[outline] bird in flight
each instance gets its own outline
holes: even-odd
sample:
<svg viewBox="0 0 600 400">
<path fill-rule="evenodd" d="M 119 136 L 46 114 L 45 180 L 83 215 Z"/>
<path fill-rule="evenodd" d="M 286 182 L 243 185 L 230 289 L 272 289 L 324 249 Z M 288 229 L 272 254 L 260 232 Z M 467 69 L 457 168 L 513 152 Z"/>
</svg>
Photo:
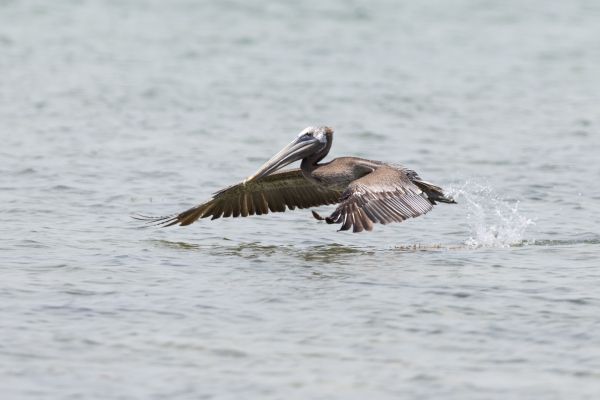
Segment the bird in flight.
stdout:
<svg viewBox="0 0 600 400">
<path fill-rule="evenodd" d="M 428 213 L 438 202 L 454 204 L 454 200 L 443 192 L 442 188 L 421 179 L 416 172 L 402 166 L 355 157 L 342 157 L 321 163 L 330 151 L 334 131 L 328 127 L 307 127 L 289 144 L 242 182 L 217 191 L 211 199 L 178 214 L 161 217 L 139 215 L 133 217 L 158 226 L 188 225 L 201 218 L 242 217 L 292 210 L 334 204 L 338 205 L 331 215 L 324 217 L 312 210 L 313 217 L 331 224 L 341 224 L 340 230 L 371 231 L 374 223 L 387 224 L 393 222 L 399 222 Z M 298 160 L 302 160 L 299 168 L 284 170 L 280 169 Z"/>
</svg>

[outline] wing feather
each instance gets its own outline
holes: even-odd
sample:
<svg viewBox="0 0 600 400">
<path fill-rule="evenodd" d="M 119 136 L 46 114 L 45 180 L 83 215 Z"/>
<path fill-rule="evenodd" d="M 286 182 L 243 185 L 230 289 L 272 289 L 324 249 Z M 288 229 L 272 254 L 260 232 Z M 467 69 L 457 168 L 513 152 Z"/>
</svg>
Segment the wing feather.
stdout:
<svg viewBox="0 0 600 400">
<path fill-rule="evenodd" d="M 333 190 L 319 186 L 305 178 L 299 168 L 275 173 L 257 180 L 233 185 L 215 193 L 210 200 L 175 215 L 160 217 L 138 216 L 134 218 L 159 226 L 188 225 L 200 218 L 207 218 L 216 219 L 222 217 L 233 217 L 268 214 L 270 212 L 283 212 L 287 209 L 303 208 L 338 203 L 341 195 L 341 191 Z"/>
<path fill-rule="evenodd" d="M 411 171 L 404 168 L 383 164 L 370 173 L 352 182 L 343 193 L 340 204 L 328 219 L 332 223 L 342 223 L 340 230 L 348 230 L 352 228 L 355 233 L 365 230 L 372 230 L 373 223 L 386 224 L 392 222 L 401 222 L 409 218 L 413 218 L 426 213 L 431 210 L 435 202 L 418 186 L 411 179 Z"/>
</svg>

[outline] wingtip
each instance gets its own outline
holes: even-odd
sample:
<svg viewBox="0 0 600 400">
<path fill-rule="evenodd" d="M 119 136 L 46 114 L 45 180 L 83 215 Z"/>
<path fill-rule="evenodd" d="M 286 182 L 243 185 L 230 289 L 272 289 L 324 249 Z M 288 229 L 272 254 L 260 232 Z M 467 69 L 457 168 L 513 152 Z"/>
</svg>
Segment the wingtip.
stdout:
<svg viewBox="0 0 600 400">
<path fill-rule="evenodd" d="M 311 210 L 311 212 L 314 218 L 320 221 L 323 221 L 327 218 L 323 217 L 315 211 L 313 210 Z"/>
<path fill-rule="evenodd" d="M 149 226 L 164 227 L 171 226 L 176 224 L 179 222 L 176 215 L 162 216 L 152 216 L 141 214 L 134 214 L 129 217 L 135 220 L 144 222 L 144 226 L 141 227 L 151 227 Z"/>
</svg>

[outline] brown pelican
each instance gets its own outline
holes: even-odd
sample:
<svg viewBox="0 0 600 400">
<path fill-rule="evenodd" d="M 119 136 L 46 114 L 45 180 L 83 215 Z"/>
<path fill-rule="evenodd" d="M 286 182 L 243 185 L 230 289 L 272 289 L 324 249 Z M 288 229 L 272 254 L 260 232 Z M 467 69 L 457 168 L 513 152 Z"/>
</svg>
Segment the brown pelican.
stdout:
<svg viewBox="0 0 600 400">
<path fill-rule="evenodd" d="M 328 127 L 307 127 L 297 137 L 244 181 L 216 192 L 211 199 L 176 215 L 161 217 L 138 216 L 137 218 L 162 226 L 189 225 L 200 218 L 241 217 L 265 214 L 269 212 L 283 212 L 287 209 L 304 208 L 332 204 L 339 204 L 330 216 L 324 218 L 314 211 L 313 216 L 330 224 L 342 224 L 340 230 L 348 230 L 352 228 L 354 232 L 371 231 L 374 223 L 386 224 L 392 222 L 398 222 L 427 213 L 437 202 L 456 203 L 453 199 L 443 193 L 441 188 L 421 179 L 416 172 L 401 166 L 354 157 L 341 157 L 325 163 L 319 163 L 330 151 L 334 131 Z M 300 168 L 276 172 L 281 168 L 298 160 L 302 160 Z"/>
</svg>

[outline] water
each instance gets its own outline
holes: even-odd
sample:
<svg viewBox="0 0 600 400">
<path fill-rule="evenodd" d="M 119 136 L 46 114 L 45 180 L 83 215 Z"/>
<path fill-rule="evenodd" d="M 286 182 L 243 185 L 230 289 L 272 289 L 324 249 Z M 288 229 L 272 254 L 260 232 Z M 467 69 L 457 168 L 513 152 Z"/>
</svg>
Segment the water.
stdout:
<svg viewBox="0 0 600 400">
<path fill-rule="evenodd" d="M 598 261 L 600 242 L 600 129 L 600 8 L 596 1 L 508 1 L 346 2 L 38 1 L 20 2 L 0 0 L 0 317 L 0 389 L 6 399 L 384 398 L 510 399 L 596 399 L 600 390 L 600 272 Z M 441 205 L 426 216 L 400 224 L 377 226 L 371 234 L 342 233 L 313 219 L 308 210 L 237 220 L 204 221 L 186 228 L 142 229 L 128 217 L 131 213 L 169 214 L 207 199 L 213 191 L 244 178 L 307 125 L 332 125 L 336 130 L 332 156 L 350 155 L 403 163 L 457 196 L 458 206 Z"/>
</svg>

